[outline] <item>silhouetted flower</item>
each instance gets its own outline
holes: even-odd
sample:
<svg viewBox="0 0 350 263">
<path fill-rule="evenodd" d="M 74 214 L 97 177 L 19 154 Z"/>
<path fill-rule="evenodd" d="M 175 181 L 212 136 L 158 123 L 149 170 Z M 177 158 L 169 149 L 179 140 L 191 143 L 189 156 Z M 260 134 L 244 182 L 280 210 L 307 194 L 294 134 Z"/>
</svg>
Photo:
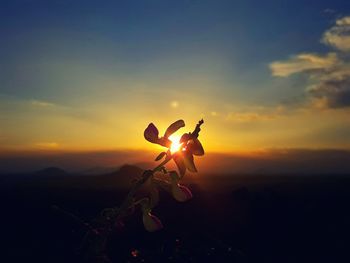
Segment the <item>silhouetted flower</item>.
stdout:
<svg viewBox="0 0 350 263">
<path fill-rule="evenodd" d="M 181 178 L 185 173 L 187 169 L 191 172 L 197 172 L 196 165 L 195 167 L 193 155 L 204 155 L 204 150 L 198 138 L 199 126 L 197 131 L 197 127 L 194 133 L 187 133 L 183 134 L 180 140 L 181 146 L 180 150 L 176 152 L 172 155 L 175 162 L 178 168 Z M 150 123 L 144 132 L 145 139 L 152 143 L 155 143 L 165 147 L 170 148 L 172 142 L 170 141 L 169 136 L 175 132 L 179 129 L 185 126 L 184 120 L 178 120 L 170 125 L 165 132 L 163 137 L 159 137 L 159 131 L 153 123 Z M 161 152 L 156 159 L 157 160 L 161 159 L 168 154 L 164 152 Z M 170 153 L 170 151 L 167 152 Z"/>
<path fill-rule="evenodd" d="M 173 158 L 178 168 L 181 178 L 185 173 L 187 168 L 190 172 L 197 172 L 196 165 L 195 167 L 193 155 L 198 155 L 196 156 L 204 155 L 204 150 L 199 140 L 191 134 L 190 133 L 186 133 L 181 137 L 180 142 L 180 143 L 184 144 L 182 150 L 175 153 Z"/>
</svg>

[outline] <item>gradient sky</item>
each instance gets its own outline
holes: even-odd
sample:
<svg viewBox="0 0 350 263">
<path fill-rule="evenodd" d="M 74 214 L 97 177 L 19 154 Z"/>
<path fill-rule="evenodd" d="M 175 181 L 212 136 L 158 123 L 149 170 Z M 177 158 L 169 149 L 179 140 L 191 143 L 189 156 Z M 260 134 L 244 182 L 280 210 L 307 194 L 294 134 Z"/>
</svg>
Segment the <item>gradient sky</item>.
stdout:
<svg viewBox="0 0 350 263">
<path fill-rule="evenodd" d="M 153 149 L 143 138 L 143 131 L 150 122 L 154 122 L 162 132 L 171 122 L 181 118 L 185 120 L 188 130 L 192 130 L 199 119 L 203 117 L 205 121 L 200 139 L 208 152 L 239 152 L 286 148 L 321 149 L 350 149 L 350 1 L 207 1 L 203 0 L 171 1 L 163 0 L 135 1 L 48 1 L 12 0 L 0 3 L 0 151 L 82 151 L 132 149 Z"/>
</svg>

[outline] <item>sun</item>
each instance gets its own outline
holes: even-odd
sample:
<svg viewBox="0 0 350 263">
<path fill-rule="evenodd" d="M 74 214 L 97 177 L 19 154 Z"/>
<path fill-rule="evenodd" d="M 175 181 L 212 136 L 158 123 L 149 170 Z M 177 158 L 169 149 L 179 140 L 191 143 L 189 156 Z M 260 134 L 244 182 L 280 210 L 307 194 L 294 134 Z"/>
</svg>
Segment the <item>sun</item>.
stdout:
<svg viewBox="0 0 350 263">
<path fill-rule="evenodd" d="M 171 147 L 170 145 L 170 149 L 171 153 L 174 153 L 180 150 L 182 145 L 182 143 L 180 143 L 180 136 L 176 135 L 172 135 L 168 138 L 172 141 Z"/>
</svg>

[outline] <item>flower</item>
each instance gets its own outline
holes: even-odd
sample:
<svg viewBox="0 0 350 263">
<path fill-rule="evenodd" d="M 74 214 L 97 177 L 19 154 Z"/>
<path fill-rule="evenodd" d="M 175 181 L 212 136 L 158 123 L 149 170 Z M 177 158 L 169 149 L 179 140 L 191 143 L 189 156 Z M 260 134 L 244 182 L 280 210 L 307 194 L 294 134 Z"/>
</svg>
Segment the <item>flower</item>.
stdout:
<svg viewBox="0 0 350 263">
<path fill-rule="evenodd" d="M 196 165 L 195 167 L 193 155 L 195 155 L 199 156 L 204 155 L 204 150 L 200 142 L 197 137 L 195 137 L 190 133 L 186 133 L 181 137 L 180 142 L 181 143 L 185 143 L 185 145 L 182 151 L 176 152 L 173 158 L 178 168 L 181 178 L 185 173 L 187 168 L 190 172 L 197 172 Z"/>
<path fill-rule="evenodd" d="M 196 165 L 195 167 L 193 155 L 199 156 L 204 155 L 204 150 L 198 138 L 200 129 L 200 125 L 204 123 L 202 119 L 197 125 L 195 129 L 192 133 L 187 133 L 183 134 L 180 140 L 182 147 L 180 151 L 175 152 L 172 156 L 178 168 L 181 178 L 185 173 L 187 169 L 191 172 L 197 172 Z M 165 132 L 163 137 L 159 137 L 159 131 L 153 123 L 150 123 L 144 132 L 144 136 L 147 141 L 158 144 L 165 147 L 170 148 L 171 144 L 169 137 L 171 135 L 179 129 L 185 126 L 184 120 L 178 120 L 170 125 Z M 156 158 L 157 161 L 161 159 L 169 154 L 171 154 L 169 149 L 167 153 L 163 152 Z"/>
</svg>

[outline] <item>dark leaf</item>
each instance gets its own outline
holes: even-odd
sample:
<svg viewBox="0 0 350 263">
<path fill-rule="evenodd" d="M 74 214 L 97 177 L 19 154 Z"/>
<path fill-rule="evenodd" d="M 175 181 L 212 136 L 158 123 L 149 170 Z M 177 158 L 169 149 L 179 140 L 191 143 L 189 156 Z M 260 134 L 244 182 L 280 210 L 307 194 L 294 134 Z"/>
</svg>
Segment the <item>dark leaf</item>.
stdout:
<svg viewBox="0 0 350 263">
<path fill-rule="evenodd" d="M 165 155 L 166 157 L 166 152 L 161 152 L 155 159 L 155 161 L 158 161 L 162 159 L 162 157 L 163 159 Z"/>
</svg>

